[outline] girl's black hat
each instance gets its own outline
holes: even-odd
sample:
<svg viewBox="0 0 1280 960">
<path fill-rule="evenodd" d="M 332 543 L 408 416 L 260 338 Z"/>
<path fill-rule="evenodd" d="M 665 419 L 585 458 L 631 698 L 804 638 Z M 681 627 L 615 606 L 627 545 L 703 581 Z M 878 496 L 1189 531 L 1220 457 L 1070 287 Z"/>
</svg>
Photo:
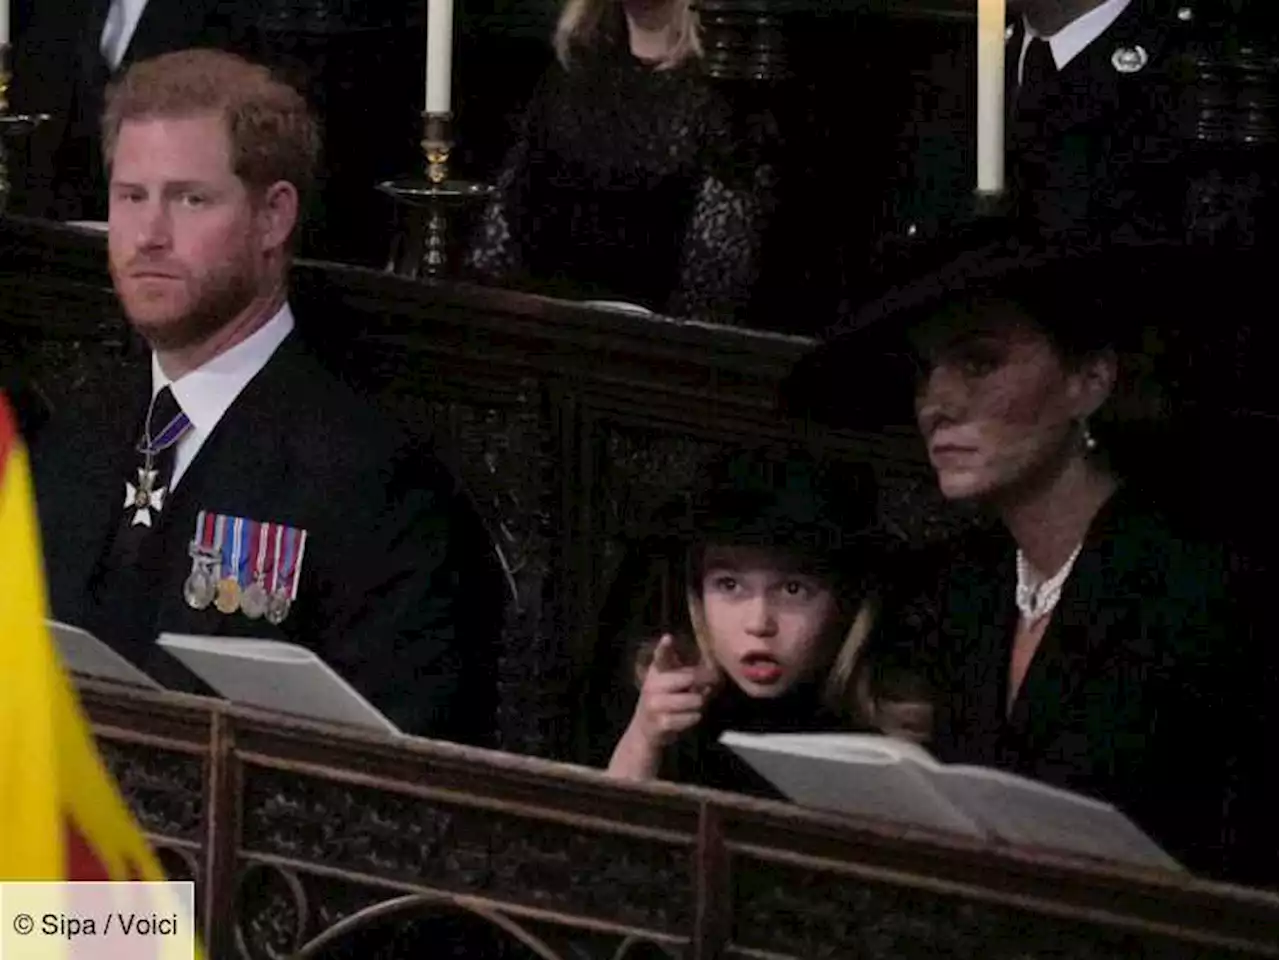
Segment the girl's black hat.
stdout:
<svg viewBox="0 0 1280 960">
<path fill-rule="evenodd" d="M 710 465 L 696 487 L 678 496 L 654 516 L 649 539 L 685 546 L 715 544 L 786 549 L 809 557 L 835 559 L 859 550 L 870 542 L 877 512 L 874 475 L 865 465 L 819 459 L 807 451 L 791 447 L 765 447 L 732 452 Z"/>
</svg>

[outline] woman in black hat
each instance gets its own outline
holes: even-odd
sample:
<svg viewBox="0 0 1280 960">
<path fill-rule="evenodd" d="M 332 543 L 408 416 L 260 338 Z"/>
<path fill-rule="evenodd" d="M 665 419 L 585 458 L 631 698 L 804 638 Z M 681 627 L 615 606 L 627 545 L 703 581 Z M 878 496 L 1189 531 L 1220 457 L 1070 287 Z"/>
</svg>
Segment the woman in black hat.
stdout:
<svg viewBox="0 0 1280 960">
<path fill-rule="evenodd" d="M 743 792 L 772 794 L 773 790 L 717 742 L 724 730 L 791 732 L 848 729 L 854 709 L 849 680 L 856 654 L 871 627 L 874 606 L 867 583 L 873 502 L 866 473 L 844 465 L 823 465 L 798 452 L 757 450 L 736 454 L 715 465 L 696 491 L 659 515 L 659 534 L 650 540 L 649 552 L 675 559 L 683 604 L 679 624 L 653 630 L 634 667 L 640 689 L 631 718 L 609 758 L 608 772 L 625 779 L 665 778 Z"/>
<path fill-rule="evenodd" d="M 874 678 L 877 656 L 910 660 L 935 692 L 932 749 L 945 761 L 995 766 L 1113 802 L 1191 869 L 1236 879 L 1274 884 L 1274 750 L 1253 737 L 1274 737 L 1275 644 L 1251 642 L 1262 608 L 1250 608 L 1226 549 L 1181 530 L 1157 504 L 1160 476 L 1125 480 L 1124 455 L 1138 450 L 1123 429 L 1127 355 L 1145 321 L 1173 322 L 1198 307 L 1180 272 L 1215 290 L 1204 264 L 1170 250 L 1110 251 L 1096 256 L 999 248 L 962 259 L 870 309 L 801 375 L 811 379 L 833 363 L 844 383 L 855 382 L 859 357 L 916 377 L 914 415 L 944 497 L 983 505 L 998 517 L 1001 529 L 976 535 L 949 557 L 936 592 L 937 624 L 922 636 L 892 636 L 894 614 L 886 610 L 886 632 L 867 648 L 866 675 Z M 906 383 L 881 382 L 879 390 L 907 395 Z M 871 683 L 869 713 L 874 719 L 877 691 Z M 1264 785 L 1272 798 L 1270 807 L 1258 799 Z"/>
</svg>

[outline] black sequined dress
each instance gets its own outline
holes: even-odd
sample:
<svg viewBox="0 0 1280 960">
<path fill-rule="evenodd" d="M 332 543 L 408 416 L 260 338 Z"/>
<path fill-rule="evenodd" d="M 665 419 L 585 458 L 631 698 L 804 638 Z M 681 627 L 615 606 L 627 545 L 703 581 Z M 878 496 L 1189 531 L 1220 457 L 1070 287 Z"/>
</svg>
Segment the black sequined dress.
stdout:
<svg viewBox="0 0 1280 960">
<path fill-rule="evenodd" d="M 771 181 L 770 167 L 734 136 L 731 110 L 707 82 L 696 60 L 671 69 L 657 69 L 631 55 L 620 13 L 589 48 L 576 48 L 569 70 L 556 63 L 537 88 L 498 179 L 496 195 L 483 216 L 467 258 L 469 273 L 484 282 L 577 298 L 620 299 L 671 315 L 741 323 L 748 308 L 756 276 Z"/>
</svg>

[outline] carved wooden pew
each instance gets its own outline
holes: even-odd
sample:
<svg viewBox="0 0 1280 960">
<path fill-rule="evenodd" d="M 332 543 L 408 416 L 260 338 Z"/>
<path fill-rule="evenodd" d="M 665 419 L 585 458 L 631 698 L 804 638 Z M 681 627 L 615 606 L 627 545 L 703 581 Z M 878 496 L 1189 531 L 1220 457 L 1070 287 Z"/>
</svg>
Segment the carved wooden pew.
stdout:
<svg viewBox="0 0 1280 960">
<path fill-rule="evenodd" d="M 600 311 L 508 291 L 410 281 L 368 270 L 303 261 L 294 269 L 294 302 L 302 330 L 339 373 L 380 396 L 384 405 L 419 429 L 436 433 L 477 502 L 509 569 L 512 589 L 499 669 L 499 745 L 515 752 L 582 759 L 586 732 L 575 727 L 577 685 L 598 650 L 595 622 L 627 534 L 653 508 L 690 482 L 698 466 L 727 446 L 752 439 L 793 437 L 797 428 L 774 411 L 777 385 L 812 342 L 808 339 Z M 145 362 L 121 317 L 110 286 L 103 238 L 44 221 L 0 218 L 0 357 L 18 358 L 53 401 L 117 375 L 121 366 Z M 924 471 L 914 430 L 878 435 L 813 437 L 833 453 L 873 461 L 884 487 L 884 525 L 916 540 L 952 524 Z"/>
<path fill-rule="evenodd" d="M 344 954 L 343 946 L 383 921 L 393 929 L 450 911 L 494 932 L 495 947 L 483 956 L 586 957 L 663 956 L 769 958 L 869 957 L 1080 958 L 1188 958 L 1276 956 L 1275 894 L 1005 851 L 694 788 L 620 785 L 589 769 L 425 740 L 391 741 L 182 695 L 139 692 L 85 683 L 80 690 L 110 767 L 173 874 L 196 879 L 204 935 L 214 958 L 377 956 L 370 946 Z M 419 956 L 447 956 L 424 925 Z"/>
</svg>

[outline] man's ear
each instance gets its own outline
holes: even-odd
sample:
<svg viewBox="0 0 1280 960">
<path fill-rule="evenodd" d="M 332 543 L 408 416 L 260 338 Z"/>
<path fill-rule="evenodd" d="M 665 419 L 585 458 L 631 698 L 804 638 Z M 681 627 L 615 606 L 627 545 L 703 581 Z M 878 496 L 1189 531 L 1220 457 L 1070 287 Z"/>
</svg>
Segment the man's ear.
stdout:
<svg viewBox="0 0 1280 960">
<path fill-rule="evenodd" d="M 299 210 L 299 198 L 297 188 L 289 181 L 278 181 L 264 190 L 259 206 L 258 215 L 260 230 L 260 241 L 264 250 L 278 249 L 287 245 L 298 222 Z"/>
<path fill-rule="evenodd" d="M 1115 350 L 1107 349 L 1090 355 L 1081 362 L 1073 374 L 1077 384 L 1077 418 L 1087 418 L 1096 413 L 1113 393 L 1117 381 L 1118 361 Z"/>
</svg>

